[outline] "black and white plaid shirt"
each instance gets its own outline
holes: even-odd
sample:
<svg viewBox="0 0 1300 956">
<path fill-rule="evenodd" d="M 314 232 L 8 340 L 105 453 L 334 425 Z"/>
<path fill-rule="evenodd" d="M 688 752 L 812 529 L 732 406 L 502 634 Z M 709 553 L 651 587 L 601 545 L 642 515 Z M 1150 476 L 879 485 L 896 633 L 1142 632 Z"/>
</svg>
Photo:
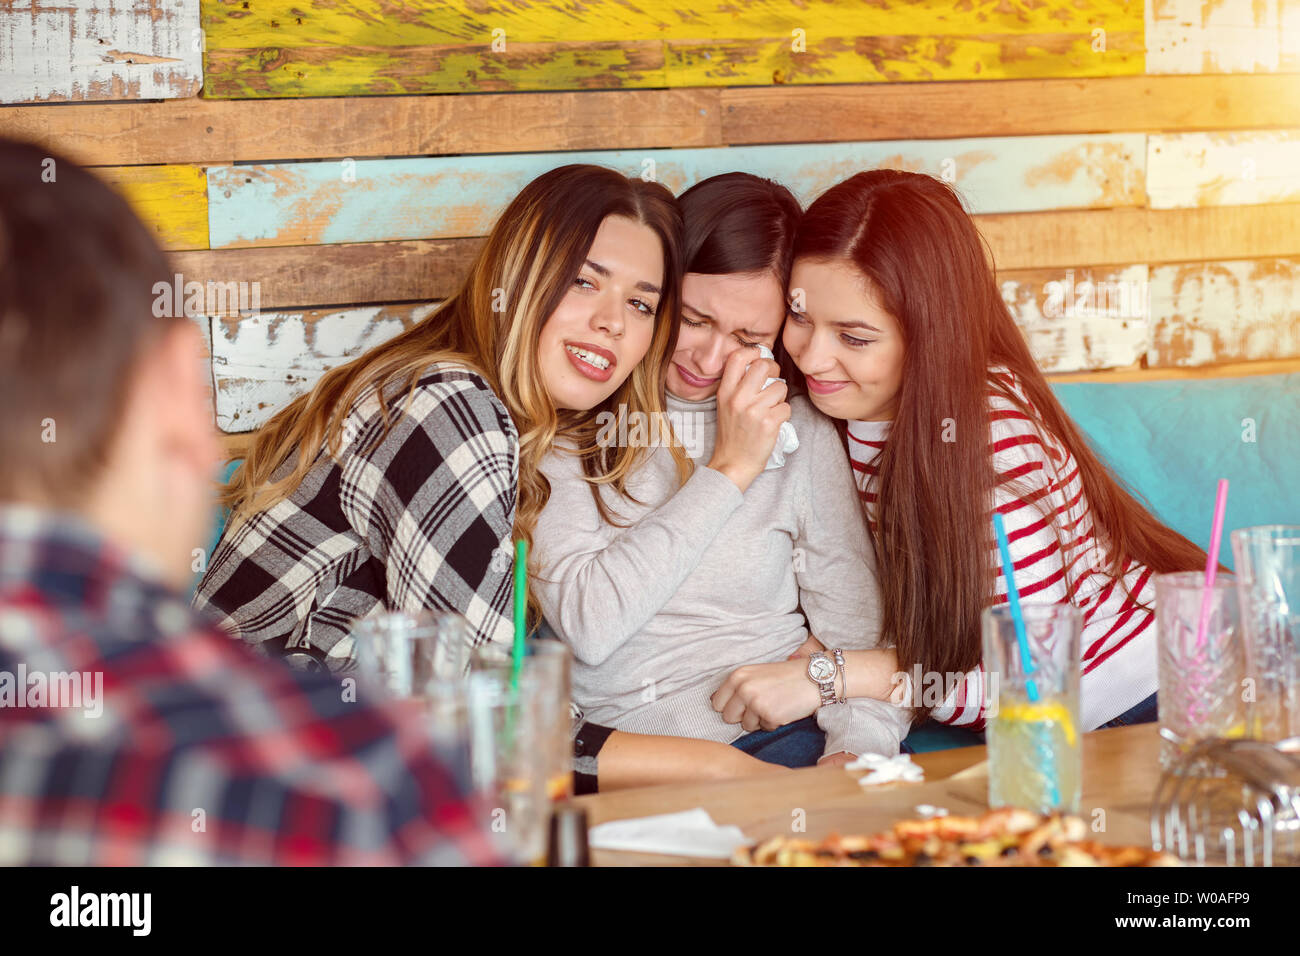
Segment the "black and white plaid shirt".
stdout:
<svg viewBox="0 0 1300 956">
<path fill-rule="evenodd" d="M 518 476 L 518 433 L 503 404 L 483 379 L 459 365 L 432 364 L 419 380 L 409 411 L 402 415 L 407 393 L 395 382 L 385 393 L 394 428 L 367 454 L 383 427 L 376 387 L 365 390 L 348 413 L 337 461 L 324 448 L 294 493 L 223 534 L 192 602 L 226 630 L 273 655 L 307 653 L 334 671 L 348 668 L 353 658 L 351 625 L 381 605 L 390 610 L 457 610 L 469 620 L 475 646 L 491 642 L 508 649 L 513 639 L 512 539 Z M 272 477 L 278 479 L 292 470 L 293 456 Z"/>
</svg>

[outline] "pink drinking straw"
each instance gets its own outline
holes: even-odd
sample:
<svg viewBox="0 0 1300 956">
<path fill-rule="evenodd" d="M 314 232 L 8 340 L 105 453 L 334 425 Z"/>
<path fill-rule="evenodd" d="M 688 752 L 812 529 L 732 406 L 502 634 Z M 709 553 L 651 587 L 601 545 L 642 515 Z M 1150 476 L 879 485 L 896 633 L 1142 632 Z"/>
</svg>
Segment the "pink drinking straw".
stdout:
<svg viewBox="0 0 1300 956">
<path fill-rule="evenodd" d="M 1212 595 L 1217 569 L 1228 487 L 1228 479 L 1219 479 L 1210 545 L 1207 557 L 1205 576 L 1205 585 L 1202 602 L 1197 638 L 1197 649 L 1204 648 L 1212 601 Z"/>
</svg>

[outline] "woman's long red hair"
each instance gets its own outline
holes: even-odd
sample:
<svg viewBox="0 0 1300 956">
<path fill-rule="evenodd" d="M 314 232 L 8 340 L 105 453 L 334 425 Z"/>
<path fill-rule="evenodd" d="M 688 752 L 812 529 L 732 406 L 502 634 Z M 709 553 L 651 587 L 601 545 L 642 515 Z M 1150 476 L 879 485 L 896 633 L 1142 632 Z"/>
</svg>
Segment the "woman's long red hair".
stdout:
<svg viewBox="0 0 1300 956">
<path fill-rule="evenodd" d="M 1097 537 L 1110 556 L 1109 573 L 1122 580 L 1124 566 L 1133 559 L 1158 572 L 1203 569 L 1206 553 L 1152 516 L 1096 454 L 1056 398 L 1000 296 L 989 251 L 955 191 L 933 177 L 893 170 L 874 170 L 858 174 L 826 191 L 804 214 L 796 240 L 795 258 L 850 261 L 866 278 L 903 331 L 905 357 L 898 408 L 879 466 L 876 545 L 879 550 L 884 640 L 896 644 L 899 667 L 943 674 L 970 671 L 981 659 L 980 614 L 992 602 L 997 572 L 991 558 L 991 518 L 995 477 L 990 446 L 989 390 L 997 389 L 1069 449 L 1077 464 Z M 1031 407 L 989 376 L 989 368 L 1007 367 L 1020 381 Z"/>
</svg>

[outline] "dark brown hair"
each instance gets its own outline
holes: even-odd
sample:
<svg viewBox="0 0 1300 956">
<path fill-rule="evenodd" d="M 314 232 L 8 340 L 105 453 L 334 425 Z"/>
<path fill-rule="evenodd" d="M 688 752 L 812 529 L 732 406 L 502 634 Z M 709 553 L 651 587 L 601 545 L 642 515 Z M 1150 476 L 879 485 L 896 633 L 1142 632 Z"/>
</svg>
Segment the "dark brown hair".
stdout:
<svg viewBox="0 0 1300 956">
<path fill-rule="evenodd" d="M 717 275 L 772 271 L 783 285 L 787 284 L 793 260 L 793 244 L 801 213 L 799 203 L 787 188 L 771 180 L 741 172 L 731 172 L 704 180 L 687 189 L 678 199 L 684 222 L 683 254 L 686 273 Z"/>
<path fill-rule="evenodd" d="M 1100 459 L 1062 407 L 1036 363 L 1000 295 L 990 253 L 955 191 L 934 177 L 893 170 L 863 171 L 825 192 L 806 211 L 795 244 L 796 259 L 848 260 L 862 273 L 900 327 L 904 341 L 903 373 L 896 414 L 879 464 L 876 542 L 880 557 L 884 640 L 896 644 L 900 669 L 945 673 L 970 671 L 981 658 L 980 613 L 993 600 L 996 572 L 990 568 L 991 518 L 995 477 L 990 451 L 989 389 L 996 389 L 1047 432 L 1059 439 L 1075 458 L 1098 540 L 1108 547 L 1112 563 L 1106 572 L 1122 581 L 1124 565 L 1132 559 L 1158 573 L 1202 568 L 1207 557 L 1201 549 L 1154 518 Z M 988 371 L 1003 366 L 1019 379 L 1029 406 Z M 940 441 L 944 419 L 955 421 L 956 441 Z"/>
<path fill-rule="evenodd" d="M 708 275 L 727 275 L 772 271 L 784 290 L 788 285 L 793 261 L 794 241 L 802 213 L 798 201 L 788 188 L 772 180 L 741 172 L 731 172 L 706 179 L 687 189 L 678 199 L 684 222 L 684 272 Z M 783 348 L 779 333 L 773 351 L 788 385 L 798 378 L 796 369 Z"/>
<path fill-rule="evenodd" d="M 46 148 L 0 137 L 0 500 L 36 500 L 62 506 L 82 495 L 101 475 L 122 417 L 131 373 L 141 354 L 174 322 L 186 320 L 178 305 L 155 315 L 155 284 L 172 285 L 171 269 L 153 237 L 117 192 L 69 159 Z"/>
</svg>

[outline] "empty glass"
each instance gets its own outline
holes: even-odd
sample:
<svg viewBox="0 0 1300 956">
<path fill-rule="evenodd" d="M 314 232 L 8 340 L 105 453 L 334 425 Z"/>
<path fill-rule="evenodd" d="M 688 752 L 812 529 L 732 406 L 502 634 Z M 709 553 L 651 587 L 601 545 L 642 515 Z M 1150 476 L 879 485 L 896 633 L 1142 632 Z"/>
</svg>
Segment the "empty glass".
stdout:
<svg viewBox="0 0 1300 956">
<path fill-rule="evenodd" d="M 1300 525 L 1269 525 L 1236 530 L 1231 534 L 1243 628 L 1246 639 L 1246 667 L 1253 684 L 1253 735 L 1259 739 L 1276 742 L 1300 734 L 1300 688 L 1297 684 L 1300 655 Z"/>
<path fill-rule="evenodd" d="M 1240 634 L 1236 582 L 1232 575 L 1218 575 L 1206 605 L 1205 575 L 1199 572 L 1158 574 L 1154 579 L 1159 657 L 1159 686 L 1158 701 L 1162 765 L 1166 770 L 1178 766 L 1195 773 L 1206 772 L 1205 765 L 1186 766 L 1181 760 L 1197 742 L 1210 737 L 1240 738 L 1247 735 L 1247 707 L 1244 696 L 1245 646 Z M 1206 612 L 1204 634 L 1199 633 L 1203 608 Z"/>
<path fill-rule="evenodd" d="M 394 698 L 416 698 L 429 696 L 432 682 L 461 679 L 467 670 L 472 636 L 468 622 L 458 613 L 422 610 L 418 612 L 393 611 L 381 613 L 359 620 L 352 631 L 358 668 L 362 679 Z"/>
</svg>

